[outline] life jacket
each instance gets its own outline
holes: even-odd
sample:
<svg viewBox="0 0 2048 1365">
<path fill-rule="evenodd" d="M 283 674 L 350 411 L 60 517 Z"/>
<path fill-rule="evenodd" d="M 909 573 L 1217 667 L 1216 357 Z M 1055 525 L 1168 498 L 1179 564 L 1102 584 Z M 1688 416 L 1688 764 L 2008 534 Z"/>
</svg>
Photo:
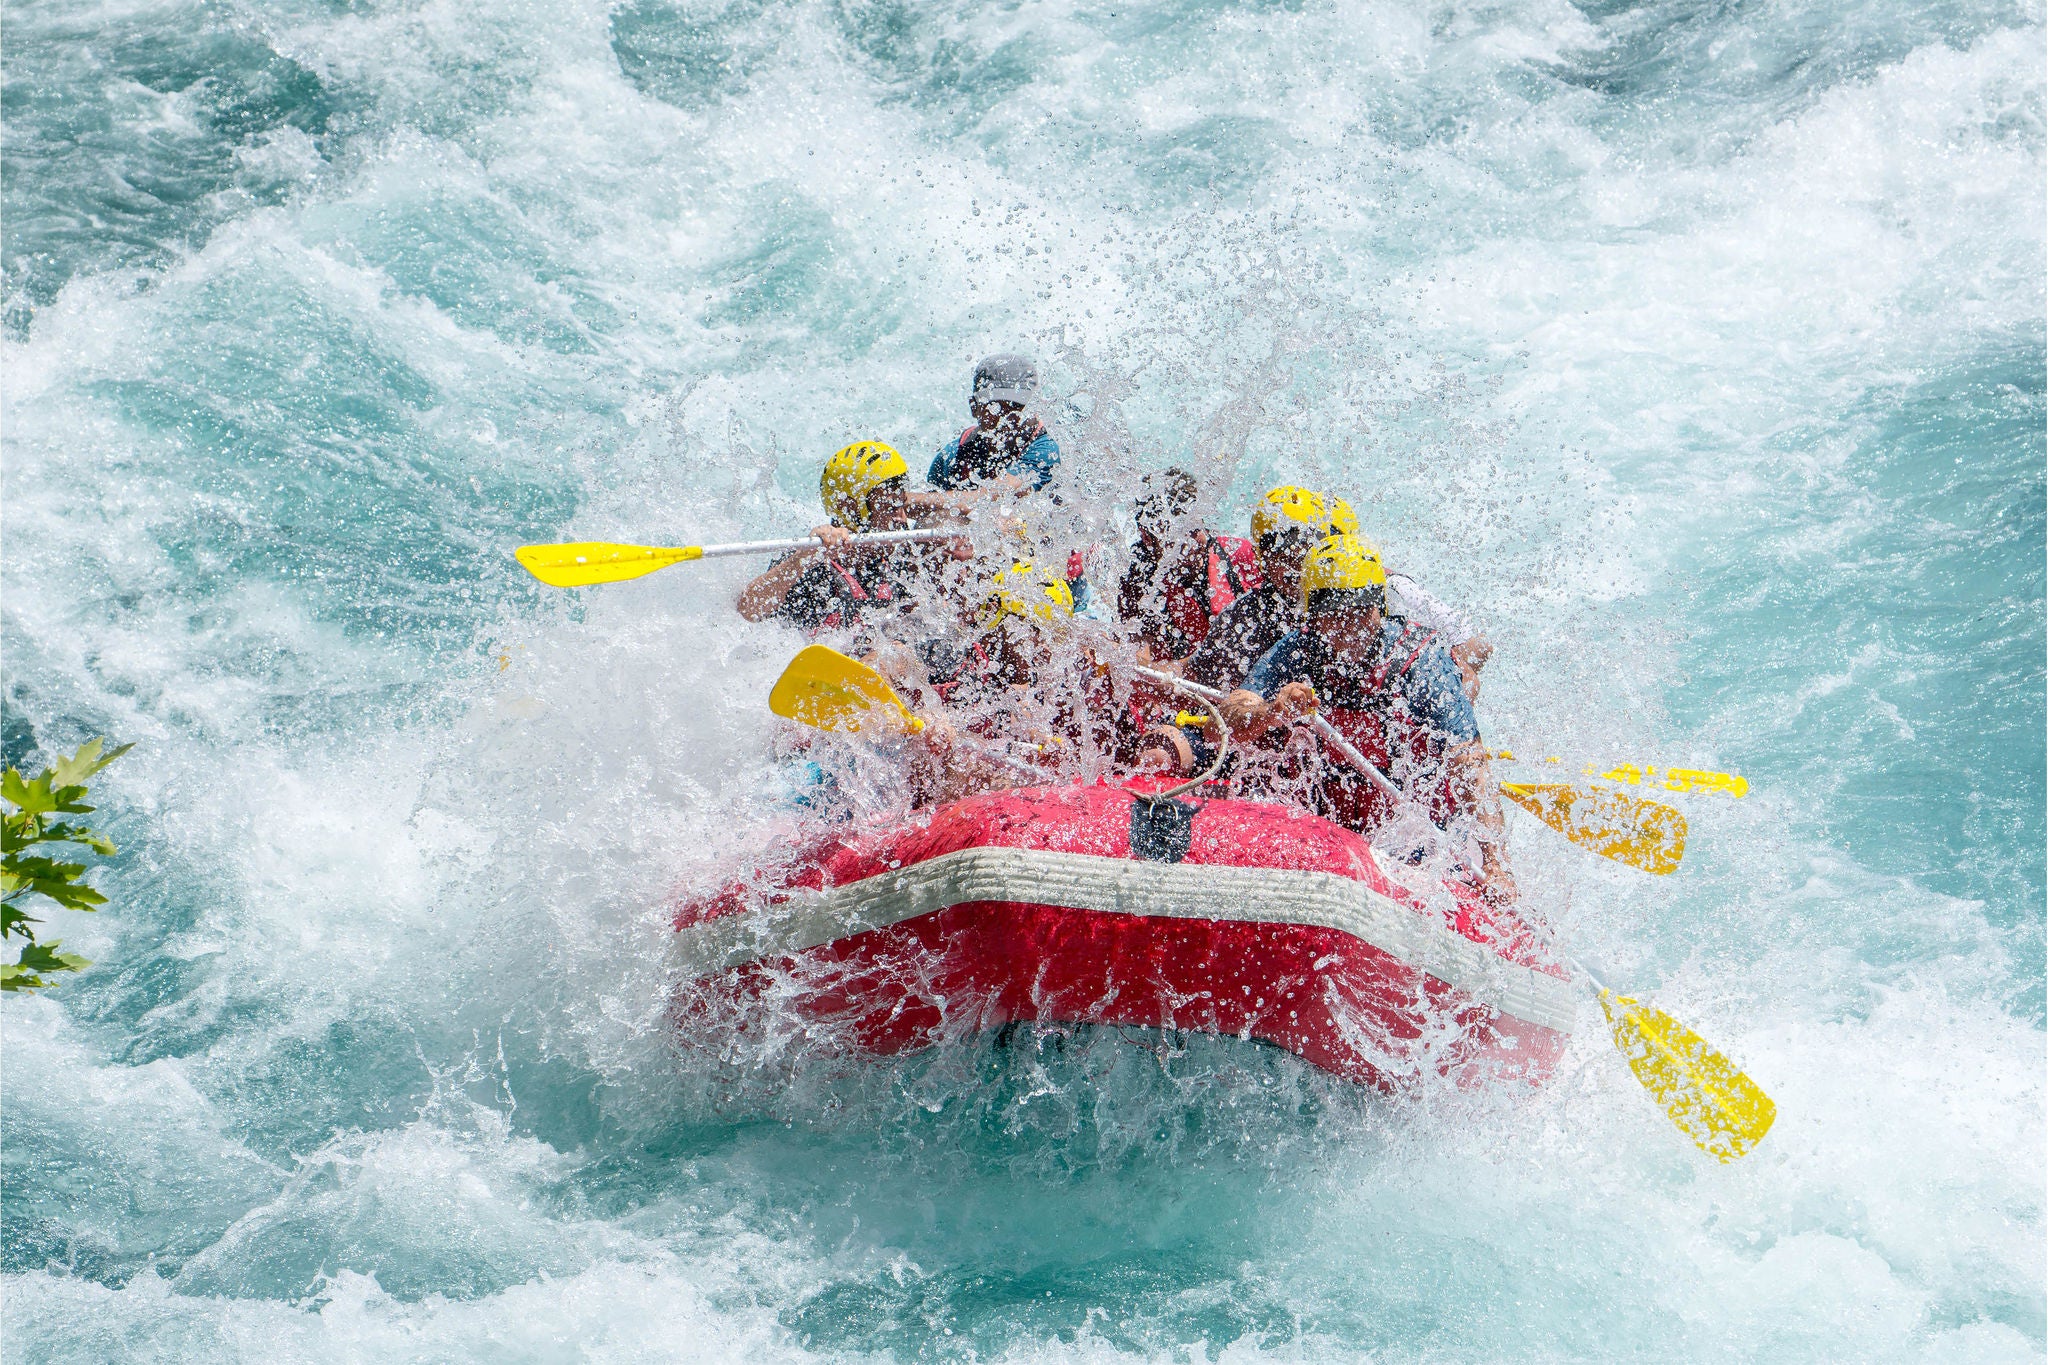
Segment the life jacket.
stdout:
<svg viewBox="0 0 2048 1365">
<path fill-rule="evenodd" d="M 857 575 L 836 559 L 828 556 L 823 561 L 836 577 L 834 608 L 820 619 L 817 628 L 820 632 L 854 627 L 859 623 L 869 605 L 895 602 L 898 596 L 895 584 L 884 577 L 871 589 L 863 586 Z"/>
<path fill-rule="evenodd" d="M 964 429 L 957 439 L 955 456 L 950 469 L 950 477 L 955 485 L 977 482 L 997 477 L 1010 472 L 1010 466 L 1019 461 L 1034 442 L 1047 433 L 1043 422 L 1033 417 L 1021 433 L 1006 438 L 992 435 L 976 424 Z"/>
<path fill-rule="evenodd" d="M 1231 605 L 1239 595 L 1264 585 L 1258 566 L 1255 544 L 1247 539 L 1210 534 L 1206 539 L 1205 560 L 1198 574 L 1175 573 L 1165 586 L 1162 609 L 1169 625 L 1186 643 L 1182 653 L 1190 652 L 1206 639 L 1212 620 Z"/>
<path fill-rule="evenodd" d="M 1368 760 L 1424 809 L 1433 823 L 1443 828 L 1454 810 L 1450 781 L 1443 763 L 1445 746 L 1438 733 L 1409 719 L 1396 687 L 1435 640 L 1435 632 L 1405 624 L 1401 636 L 1376 665 L 1354 684 L 1328 688 L 1317 678 L 1318 713 Z M 1367 835 L 1393 815 L 1396 802 L 1333 749 L 1325 745 L 1323 791 L 1330 819 Z"/>
<path fill-rule="evenodd" d="M 952 703 L 955 693 L 966 683 L 987 681 L 993 677 L 997 666 L 997 662 L 978 638 L 959 653 L 952 669 L 943 680 L 930 671 L 937 658 L 926 652 L 925 659 L 932 688 L 942 702 Z"/>
</svg>

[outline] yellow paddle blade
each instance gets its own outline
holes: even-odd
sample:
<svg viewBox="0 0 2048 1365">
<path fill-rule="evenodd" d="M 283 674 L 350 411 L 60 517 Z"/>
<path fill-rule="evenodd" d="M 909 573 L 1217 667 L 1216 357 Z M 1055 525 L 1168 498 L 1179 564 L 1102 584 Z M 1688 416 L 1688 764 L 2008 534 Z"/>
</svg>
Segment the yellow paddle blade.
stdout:
<svg viewBox="0 0 2048 1365">
<path fill-rule="evenodd" d="M 925 724 L 904 707 L 886 678 L 874 669 L 825 646 L 813 645 L 799 651 L 774 685 L 768 702 L 773 713 L 820 729 L 856 731 L 878 715 L 892 729 L 917 733 Z"/>
<path fill-rule="evenodd" d="M 1702 1149 L 1725 1163 L 1739 1158 L 1754 1148 L 1770 1130 L 1775 1118 L 1775 1103 L 1727 1058 L 1689 1028 L 1657 1008 L 1603 989 L 1599 995 L 1616 1044 L 1638 1079 L 1672 1121 Z"/>
<path fill-rule="evenodd" d="M 1583 769 L 1584 775 L 1635 785 L 1646 783 L 1674 792 L 1701 794 L 1716 793 L 1739 799 L 1749 792 L 1749 784 L 1742 775 L 1674 767 L 1660 768 L 1653 764 L 1642 765 L 1624 764 L 1598 774 L 1590 763 Z M 1492 751 L 1492 758 L 1504 761 L 1518 761 L 1511 750 Z M 1539 760 L 1533 759 L 1523 761 L 1560 765 L 1566 761 L 1558 756 L 1549 756 Z"/>
<path fill-rule="evenodd" d="M 1655 766 L 1640 768 L 1632 764 L 1625 764 L 1599 775 L 1604 779 L 1633 785 L 1645 782 L 1674 792 L 1717 793 L 1740 799 L 1748 793 L 1749 785 L 1741 775 L 1673 767 L 1664 769 L 1661 776 Z"/>
<path fill-rule="evenodd" d="M 515 557 L 537 579 L 550 586 L 567 588 L 622 581 L 648 574 L 676 563 L 699 559 L 704 552 L 701 546 L 657 547 L 604 543 L 573 543 L 523 546 L 515 551 Z"/>
<path fill-rule="evenodd" d="M 1503 794 L 1573 842 L 1604 856 L 1659 876 L 1675 871 L 1683 855 L 1688 829 L 1684 815 L 1674 807 L 1609 790 L 1576 788 L 1568 785 L 1506 783 L 1500 788 Z"/>
</svg>

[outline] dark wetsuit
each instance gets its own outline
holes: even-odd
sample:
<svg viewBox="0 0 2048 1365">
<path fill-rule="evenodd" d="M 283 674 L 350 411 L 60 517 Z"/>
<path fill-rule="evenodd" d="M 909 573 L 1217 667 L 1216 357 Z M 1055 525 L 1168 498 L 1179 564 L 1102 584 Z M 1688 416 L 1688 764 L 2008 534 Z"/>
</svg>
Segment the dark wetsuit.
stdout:
<svg viewBox="0 0 2048 1365">
<path fill-rule="evenodd" d="M 1228 692 L 1240 686 L 1256 663 L 1281 639 L 1305 624 L 1305 614 L 1297 595 L 1285 594 L 1272 584 L 1265 584 L 1237 598 L 1211 624 L 1203 642 L 1186 661 L 1182 673 L 1189 681 Z"/>
<path fill-rule="evenodd" d="M 902 582 L 901 565 L 895 556 L 870 558 L 848 565 L 824 555 L 817 555 L 804 568 L 798 580 L 772 615 L 813 633 L 856 629 L 868 616 L 900 611 L 909 606 L 909 597 Z"/>
</svg>

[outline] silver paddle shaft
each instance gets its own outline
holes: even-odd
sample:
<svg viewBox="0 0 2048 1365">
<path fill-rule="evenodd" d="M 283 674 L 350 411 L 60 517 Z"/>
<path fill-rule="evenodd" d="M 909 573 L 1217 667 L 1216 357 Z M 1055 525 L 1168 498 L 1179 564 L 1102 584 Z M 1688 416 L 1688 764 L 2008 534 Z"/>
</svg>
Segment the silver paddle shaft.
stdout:
<svg viewBox="0 0 2048 1365">
<path fill-rule="evenodd" d="M 796 550 L 820 548 L 824 543 L 812 535 L 801 538 L 705 545 L 699 557 L 705 559 L 785 552 Z M 958 538 L 967 533 L 965 528 L 951 529 L 924 529 L 857 535 L 845 543 L 852 546 L 861 546 L 938 541 Z"/>
</svg>

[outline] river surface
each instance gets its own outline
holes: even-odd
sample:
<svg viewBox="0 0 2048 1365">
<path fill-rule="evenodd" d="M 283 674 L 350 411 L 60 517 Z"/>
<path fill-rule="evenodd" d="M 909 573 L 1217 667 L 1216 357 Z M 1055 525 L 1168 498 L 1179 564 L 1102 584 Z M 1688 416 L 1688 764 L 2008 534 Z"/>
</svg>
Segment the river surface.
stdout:
<svg viewBox="0 0 2048 1365">
<path fill-rule="evenodd" d="M 769 0 L 460 4 L 445 0 L 16 0 L 7 7 L 4 110 L 4 742 L 14 764 L 100 733 L 138 745 L 95 788 L 121 856 L 98 877 L 112 904 L 53 926 L 93 969 L 3 1010 L 5 1351 L 12 1360 L 1866 1360 L 2039 1361 L 2048 1345 L 2044 1284 L 2044 556 L 2044 22 L 2039 0 L 1485 0 L 1481 3 Z M 507 556 L 528 540 L 678 543 L 802 532 L 821 458 L 860 436 L 924 455 L 959 428 L 976 355 L 1032 350 L 1085 508 L 1104 515 L 1139 469 L 1189 463 L 1226 528 L 1275 480 L 1347 493 L 1392 561 L 1467 608 L 1501 646 L 1479 709 L 1489 740 L 1522 749 L 1740 771 L 1750 797 L 1689 800 L 1693 845 L 1678 875 L 1650 880 L 1586 858 L 1526 819 L 1512 833 L 1522 883 L 1583 953 L 1726 1048 L 1778 1101 L 1776 1131 L 1746 1161 L 1714 1165 L 1665 1125 L 1586 1012 L 1563 1073 L 1538 1094 L 1367 1095 L 1257 1044 L 1108 1032 L 958 1043 L 895 1061 L 697 1059 L 669 1042 L 661 903 L 753 851 L 777 819 L 764 693 L 799 637 L 731 614 L 744 564 L 702 564 L 579 595 L 539 589 Z"/>
</svg>

